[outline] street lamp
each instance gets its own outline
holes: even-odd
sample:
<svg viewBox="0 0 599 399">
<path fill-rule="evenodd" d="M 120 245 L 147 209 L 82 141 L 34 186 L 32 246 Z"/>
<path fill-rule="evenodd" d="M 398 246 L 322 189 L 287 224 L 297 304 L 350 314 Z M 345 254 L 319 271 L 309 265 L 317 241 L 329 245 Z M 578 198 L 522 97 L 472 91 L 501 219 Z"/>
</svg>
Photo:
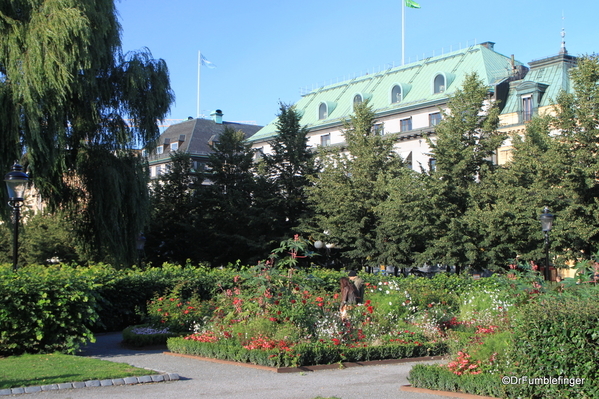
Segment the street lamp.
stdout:
<svg viewBox="0 0 599 399">
<path fill-rule="evenodd" d="M 18 231 L 19 225 L 20 209 L 23 204 L 24 199 L 23 198 L 29 179 L 28 175 L 23 172 L 23 167 L 15 162 L 11 171 L 6 174 L 4 180 L 6 184 L 9 198 L 8 204 L 13 208 L 13 223 L 14 227 L 13 242 L 13 270 L 16 271 L 18 262 Z"/>
<path fill-rule="evenodd" d="M 545 234 L 545 249 L 546 253 L 545 272 L 545 280 L 548 281 L 550 280 L 549 259 L 549 244 L 550 246 L 549 232 L 551 231 L 553 222 L 555 217 L 549 212 L 549 208 L 545 207 L 542 214 L 539 217 L 541 224 L 542 230 Z"/>
</svg>

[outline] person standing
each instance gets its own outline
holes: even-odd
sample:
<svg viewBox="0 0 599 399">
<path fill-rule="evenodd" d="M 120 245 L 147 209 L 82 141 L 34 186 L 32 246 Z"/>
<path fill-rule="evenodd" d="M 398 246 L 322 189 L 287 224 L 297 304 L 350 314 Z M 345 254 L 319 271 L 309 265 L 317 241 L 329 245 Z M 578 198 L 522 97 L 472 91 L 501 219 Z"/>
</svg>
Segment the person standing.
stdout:
<svg viewBox="0 0 599 399">
<path fill-rule="evenodd" d="M 363 303 L 364 297 L 364 283 L 363 279 L 358 276 L 355 270 L 351 270 L 348 274 L 349 278 L 356 288 L 358 292 L 358 295 L 356 299 L 356 303 L 359 304 Z"/>
<path fill-rule="evenodd" d="M 344 320 L 347 316 L 347 311 L 352 309 L 357 302 L 358 291 L 354 285 L 348 277 L 341 277 L 340 281 L 341 291 L 341 301 L 339 311 L 340 309 L 341 317 Z"/>
</svg>

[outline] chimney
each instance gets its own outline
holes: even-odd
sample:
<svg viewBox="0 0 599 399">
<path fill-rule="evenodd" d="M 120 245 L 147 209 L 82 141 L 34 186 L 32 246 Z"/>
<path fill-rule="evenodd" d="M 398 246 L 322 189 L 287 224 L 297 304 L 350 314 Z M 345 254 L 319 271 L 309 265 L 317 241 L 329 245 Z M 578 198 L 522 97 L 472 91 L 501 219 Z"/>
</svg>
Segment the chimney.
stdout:
<svg viewBox="0 0 599 399">
<path fill-rule="evenodd" d="M 209 115 L 211 116 L 213 121 L 218 124 L 222 124 L 223 122 L 222 118 L 223 116 L 222 110 L 218 109 L 214 111 Z"/>
<path fill-rule="evenodd" d="M 487 41 L 479 44 L 489 49 L 494 51 L 494 47 L 495 43 L 493 42 Z"/>
</svg>

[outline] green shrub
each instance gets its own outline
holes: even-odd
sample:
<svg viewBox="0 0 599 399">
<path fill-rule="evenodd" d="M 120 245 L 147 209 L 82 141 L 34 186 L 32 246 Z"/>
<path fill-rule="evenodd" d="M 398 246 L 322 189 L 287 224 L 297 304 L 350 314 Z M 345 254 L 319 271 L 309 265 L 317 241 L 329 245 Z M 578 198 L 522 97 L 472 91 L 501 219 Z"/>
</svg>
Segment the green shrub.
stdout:
<svg viewBox="0 0 599 399">
<path fill-rule="evenodd" d="M 355 347 L 339 346 L 328 343 L 304 343 L 293 346 L 290 351 L 276 350 L 249 350 L 244 348 L 235 340 L 220 340 L 216 342 L 200 342 L 178 337 L 168 339 L 167 344 L 168 348 L 171 352 L 227 360 L 252 363 L 272 367 L 290 367 L 326 364 L 332 364 L 340 362 L 354 362 L 389 359 L 397 359 L 440 355 L 446 353 L 446 346 L 441 343 L 419 345 L 413 344 L 391 344 L 362 347 Z"/>
<path fill-rule="evenodd" d="M 12 355 L 25 353 L 52 352 L 58 351 L 71 353 L 81 344 L 94 339 L 89 328 L 97 319 L 93 280 L 86 269 L 78 269 L 56 266 L 49 267 L 39 266 L 27 266 L 14 273 L 7 267 L 0 269 L 0 356 Z"/>
<path fill-rule="evenodd" d="M 514 368 L 511 375 L 519 377 L 525 376 L 529 379 L 558 377 L 575 378 L 584 378 L 584 384 L 572 386 L 565 384 L 530 384 L 526 383 L 511 385 L 513 396 L 576 398 L 586 397 L 599 398 L 599 369 L 596 362 L 599 357 L 599 302 L 596 297 L 579 297 L 566 293 L 559 295 L 547 295 L 521 308 L 512 322 L 513 326 L 514 345 L 509 355 Z"/>
<path fill-rule="evenodd" d="M 504 386 L 501 381 L 501 375 L 488 373 L 478 374 L 457 375 L 453 373 L 446 367 L 438 365 L 428 365 L 418 364 L 413 366 L 409 374 L 408 379 L 412 386 L 421 388 L 445 391 L 470 393 L 471 394 L 496 397 L 498 398 L 505 397 Z"/>
</svg>

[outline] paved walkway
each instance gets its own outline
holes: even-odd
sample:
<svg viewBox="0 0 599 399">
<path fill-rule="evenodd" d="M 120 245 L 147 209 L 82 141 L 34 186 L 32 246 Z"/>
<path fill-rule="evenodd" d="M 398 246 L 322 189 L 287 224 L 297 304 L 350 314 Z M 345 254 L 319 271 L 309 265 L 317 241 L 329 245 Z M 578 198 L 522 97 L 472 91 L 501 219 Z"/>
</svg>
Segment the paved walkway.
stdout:
<svg viewBox="0 0 599 399">
<path fill-rule="evenodd" d="M 84 348 L 82 355 L 111 361 L 127 363 L 135 366 L 179 375 L 181 379 L 176 381 L 123 386 L 93 387 L 76 389 L 48 391 L 17 396 L 28 399 L 49 398 L 92 399 L 129 399 L 133 398 L 154 399 L 175 399 L 198 398 L 221 399 L 310 399 L 318 397 L 335 397 L 343 399 L 382 399 L 391 398 L 420 399 L 439 399 L 441 396 L 399 391 L 400 385 L 408 384 L 407 375 L 413 363 L 348 368 L 341 370 L 324 370 L 312 372 L 280 374 L 269 371 L 179 357 L 163 354 L 164 349 L 148 350 L 137 350 L 127 349 L 120 347 L 121 333 L 98 335 L 97 342 Z"/>
</svg>

